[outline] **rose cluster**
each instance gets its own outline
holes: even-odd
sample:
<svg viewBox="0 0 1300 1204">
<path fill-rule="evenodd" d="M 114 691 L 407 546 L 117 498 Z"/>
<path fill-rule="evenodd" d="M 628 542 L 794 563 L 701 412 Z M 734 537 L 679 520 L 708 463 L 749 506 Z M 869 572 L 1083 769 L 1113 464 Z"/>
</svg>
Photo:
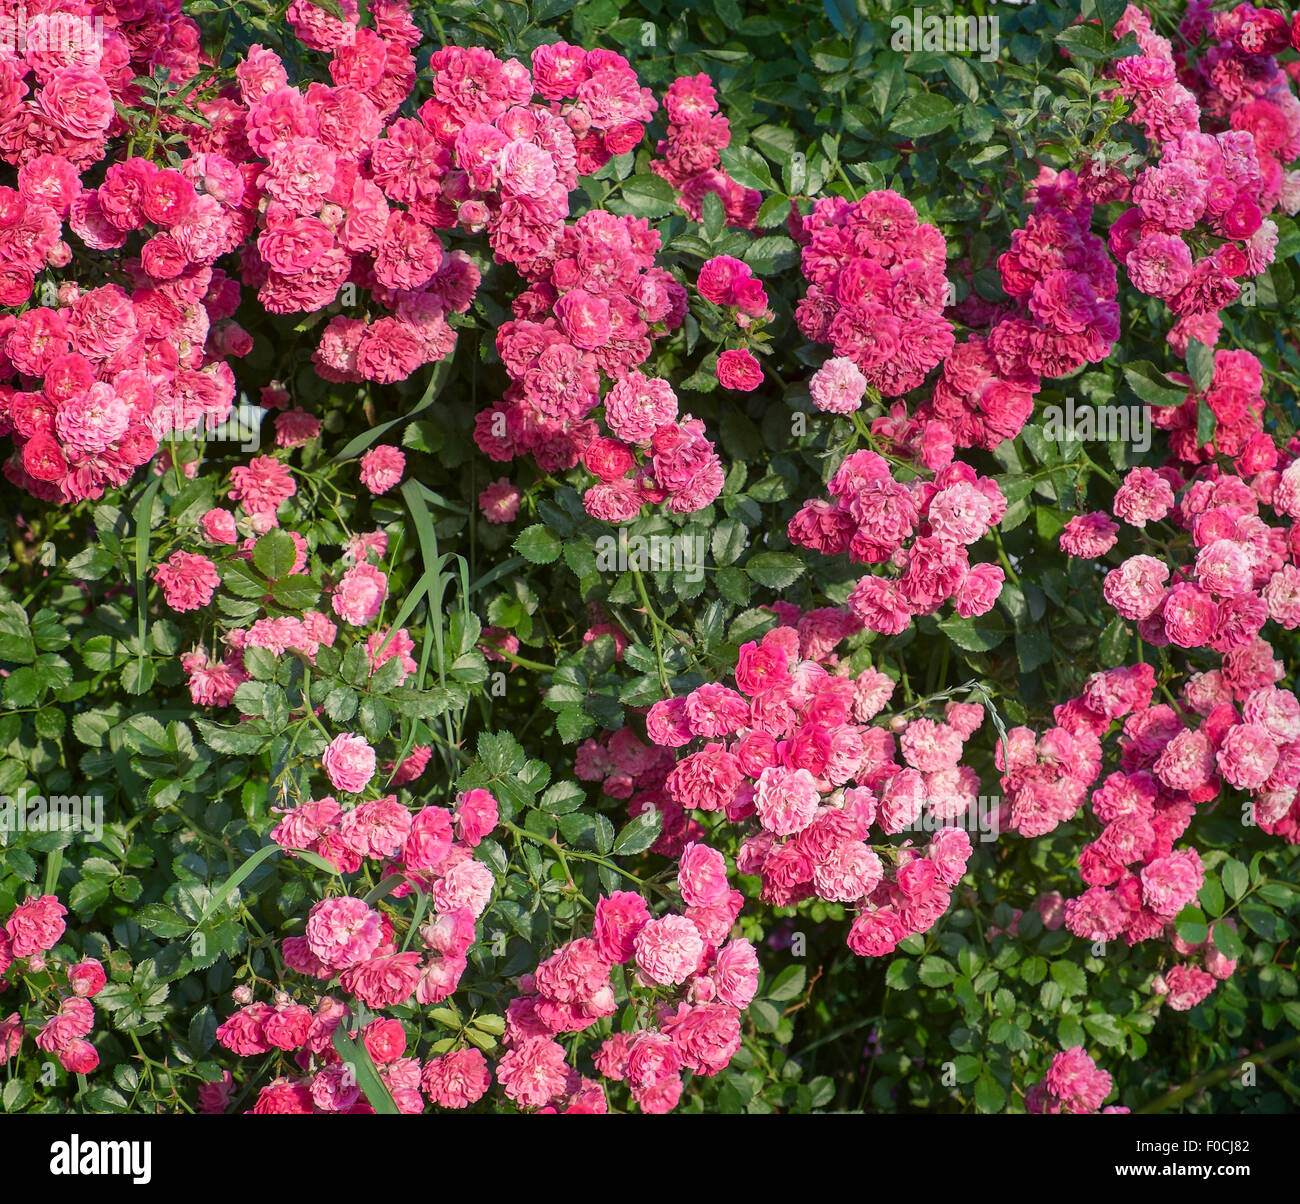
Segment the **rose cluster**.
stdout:
<svg viewBox="0 0 1300 1204">
<path fill-rule="evenodd" d="M 1011 247 L 997 261 L 1003 288 L 1013 303 L 999 312 L 985 334 L 973 334 L 947 356 L 931 397 L 916 409 L 920 427 L 911 440 L 950 441 L 957 446 L 991 448 L 1018 434 L 1031 414 L 1042 379 L 1069 376 L 1086 364 L 1103 361 L 1119 334 L 1116 272 L 1103 242 L 1089 230 L 1093 207 L 1076 173 L 1042 168 L 1028 195 L 1034 207 L 1023 228 L 1013 232 Z M 942 436 L 928 428 L 942 423 Z"/>
<path fill-rule="evenodd" d="M 330 312 L 312 361 L 327 380 L 392 383 L 451 353 L 456 337 L 452 318 L 469 310 L 480 282 L 480 265 L 439 232 L 484 237 L 495 261 L 514 265 L 535 284 L 515 306 L 522 320 L 551 323 L 565 347 L 518 346 L 508 424 L 480 432 L 498 459 L 533 450 L 544 465 L 572 467 L 585 454 L 600 482 L 591 504 L 604 515 L 627 514 L 634 498 L 690 511 L 710 502 L 722 485 L 720 467 L 697 421 L 677 418 L 675 399 L 630 389 L 631 428 L 653 415 L 650 431 L 603 438 L 585 416 L 600 400 L 597 371 L 618 382 L 648 357 L 650 340 L 675 328 L 685 313 L 685 291 L 653 261 L 658 242 L 646 227 L 597 211 L 579 228 L 565 226 L 576 181 L 638 145 L 657 103 L 621 55 L 558 43 L 534 49 L 531 68 L 478 47 L 443 47 L 429 60 L 431 91 L 414 116 L 398 115 L 416 84 L 414 51 L 421 39 L 405 0 L 370 4 L 364 26 L 354 0 L 337 17 L 297 0 L 286 15 L 302 45 L 325 56 L 331 83 L 292 84 L 282 59 L 263 46 L 251 46 L 229 82 L 195 100 L 190 117 L 168 107 L 158 118 L 164 133 L 184 136 L 190 155 L 165 168 L 137 153 L 114 103 L 126 110 L 140 100 L 133 77 L 166 66 L 174 83 L 193 77 L 202 62 L 195 24 L 170 10 L 131 24 L 111 14 L 102 48 L 88 28 L 84 51 L 41 50 L 46 39 L 29 39 L 25 57 L 0 60 L 11 113 L 0 130 L 0 153 L 19 167 L 18 189 L 0 191 L 0 298 L 13 307 L 28 300 L 40 272 L 73 262 L 63 225 L 94 253 L 128 250 L 126 286 L 49 285 L 36 308 L 0 321 L 0 424 L 18 448 L 4 468 L 10 479 L 49 501 L 99 497 L 157 455 L 160 444 L 212 429 L 228 417 L 236 386 L 224 359 L 248 353 L 253 341 L 233 320 L 245 284 L 271 314 Z M 295 409 L 276 420 L 279 446 L 297 446 L 320 430 L 314 416 Z M 656 437 L 654 463 L 626 480 L 613 471 Z M 86 24 L 82 13 L 58 10 L 35 18 L 45 23 Z M 238 251 L 230 277 L 214 264 Z M 272 389 L 264 404 L 282 406 L 288 394 Z M 107 159 L 101 183 L 82 176 Z M 182 455 L 187 476 L 198 467 L 189 450 Z"/>
<path fill-rule="evenodd" d="M 139 155 L 116 153 L 129 126 L 117 110 L 138 111 L 143 97 L 135 78 L 165 69 L 174 85 L 193 78 L 204 63 L 197 26 L 175 2 L 108 11 L 79 4 L 50 4 L 31 14 L 21 9 L 22 32 L 0 56 L 0 92 L 5 100 L 0 128 L 0 157 L 18 168 L 17 189 L 0 188 L 0 301 L 14 309 L 36 299 L 23 313 L 0 317 L 0 431 L 13 437 L 16 452 L 3 466 L 9 480 L 46 501 L 68 502 L 99 497 L 157 454 L 159 442 L 226 419 L 234 396 L 234 379 L 223 358 L 246 353 L 252 342 L 233 320 L 240 288 L 212 264 L 248 236 L 256 204 L 249 171 L 225 156 L 196 154 L 164 168 Z M 71 237 L 95 256 L 125 249 L 122 283 L 82 284 L 77 280 L 104 276 L 67 241 Z M 62 283 L 37 278 L 47 271 L 70 270 Z"/>
<path fill-rule="evenodd" d="M 1001 568 L 991 563 L 971 565 L 967 548 L 996 526 L 1005 512 L 1006 502 L 993 478 L 981 477 L 969 465 L 955 460 L 931 478 L 917 477 L 904 484 L 893 477 L 888 461 L 873 451 L 861 450 L 847 455 L 828 484 L 830 500 L 810 499 L 790 521 L 787 532 L 792 543 L 830 556 L 846 553 L 857 562 L 890 566 L 897 577 L 863 576 L 848 599 L 853 612 L 868 629 L 892 636 L 905 630 L 915 615 L 931 614 L 950 598 L 962 618 L 987 613 L 997 600 L 1005 576 Z"/>
<path fill-rule="evenodd" d="M 656 158 L 651 161 L 651 170 L 669 182 L 678 192 L 678 203 L 693 221 L 702 221 L 703 198 L 710 193 L 716 194 L 722 202 L 728 225 L 752 230 L 761 204 L 761 193 L 741 186 L 721 167 L 719 152 L 730 145 L 731 133 L 729 119 L 718 111 L 715 88 L 708 76 L 702 73 L 695 76 L 676 78 L 665 93 L 664 105 L 668 118 L 667 137 L 656 144 Z"/>
<path fill-rule="evenodd" d="M 761 326 L 773 318 L 765 288 L 747 264 L 731 256 L 721 255 L 710 258 L 701 268 L 697 278 L 697 291 L 700 297 L 714 307 L 728 327 L 733 325 L 741 336 L 759 334 Z M 761 365 L 747 346 L 726 349 L 718 355 L 715 370 L 718 381 L 725 388 L 749 392 L 759 386 L 763 379 Z"/>
<path fill-rule="evenodd" d="M 1153 704 L 1157 669 L 1145 663 L 1092 676 L 1081 695 L 1056 708 L 1057 727 L 1038 740 L 1037 774 L 1047 776 L 1054 793 L 1043 810 L 1032 782 L 1034 807 L 1043 812 L 1026 825 L 1019 781 L 1004 779 L 1015 827 L 1033 835 L 1069 818 L 1087 790 L 1100 831 L 1080 852 L 1078 864 L 1086 892 L 1066 904 L 1066 925 L 1084 940 L 1168 940 L 1180 956 L 1201 955 L 1202 964 L 1178 963 L 1155 981 L 1152 989 L 1178 1011 L 1196 1006 L 1235 965 L 1212 938 L 1193 946 L 1178 936 L 1172 921 L 1199 893 L 1205 872 L 1196 849 L 1176 846 L 1199 810 L 1221 805 L 1226 791 L 1241 791 L 1244 820 L 1294 843 L 1300 838 L 1300 699 L 1280 683 L 1285 671 L 1265 633 L 1270 621 L 1287 630 L 1300 625 L 1300 570 L 1296 566 L 1294 518 L 1300 517 L 1300 448 L 1291 445 L 1280 463 L 1270 438 L 1255 440 L 1255 405 L 1260 389 L 1258 366 L 1237 352 L 1218 352 L 1211 389 L 1242 477 L 1226 471 L 1215 461 L 1192 468 L 1131 469 L 1115 493 L 1112 519 L 1103 512 L 1081 517 L 1061 535 L 1061 547 L 1075 557 L 1100 558 L 1116 546 L 1121 523 L 1136 534 L 1140 548 L 1104 573 L 1103 597 L 1149 646 L 1165 649 L 1174 669 L 1161 682 L 1170 701 Z M 1119 722 L 1115 769 L 1093 790 L 1106 759 L 1102 745 Z M 1034 748 L 1033 732 L 1011 732 L 1011 747 Z M 1269 512 L 1285 520 L 1281 527 L 1268 522 Z M 1081 746 L 1061 746 L 1065 733 Z"/>
<path fill-rule="evenodd" d="M 272 1003 L 252 1003 L 250 987 L 240 986 L 231 993 L 243 1006 L 217 1028 L 218 1042 L 243 1058 L 278 1052 L 292 1057 L 292 1063 L 259 1089 L 250 1114 L 369 1114 L 374 1110 L 362 1092 L 356 1075 L 336 1049 L 333 1037 L 346 1020 L 356 1024 L 356 1013 L 335 995 L 321 995 L 308 1004 L 296 1002 L 288 992 L 277 992 Z M 462 1050 L 425 1064 L 407 1053 L 409 1037 L 402 1023 L 393 1017 L 377 1016 L 361 1026 L 357 1035 L 400 1113 L 417 1114 L 424 1110 L 424 1092 L 435 1102 L 462 1107 L 482 1096 L 489 1082 L 485 1060 L 476 1049 Z M 200 1111 L 211 1115 L 227 1111 L 234 1081 L 227 1072 L 222 1081 L 200 1088 Z"/>
<path fill-rule="evenodd" d="M 58 1007 L 40 1023 L 29 1007 L 0 1019 L 0 1060 L 17 1059 L 22 1053 L 25 1032 L 35 1028 L 35 1045 L 43 1054 L 53 1054 L 63 1069 L 71 1074 L 89 1074 L 99 1065 L 99 1054 L 88 1038 L 95 1024 L 95 1013 L 90 1001 L 106 984 L 106 974 L 99 960 L 88 957 L 72 964 L 47 956 L 64 936 L 66 909 L 53 894 L 30 897 L 15 908 L 0 930 L 0 993 L 14 985 L 5 975 L 21 980 L 30 975 L 42 979 L 41 989 L 32 991 L 39 1010 L 48 1011 L 54 1002 Z"/>
<path fill-rule="evenodd" d="M 342 873 L 355 873 L 368 858 L 380 867 L 382 876 L 398 874 L 407 880 L 391 894 L 401 900 L 416 886 L 428 895 L 430 909 L 400 949 L 390 915 L 353 896 L 325 898 L 309 911 L 303 935 L 283 938 L 282 955 L 286 969 L 333 986 L 377 1012 L 415 1000 L 423 1006 L 439 1002 L 453 994 L 467 967 L 467 952 L 476 939 L 475 922 L 487 905 L 495 883 L 491 871 L 471 852 L 498 824 L 497 800 L 484 790 L 470 790 L 457 798 L 454 809 L 427 805 L 413 814 L 393 796 L 361 802 L 345 810 L 332 797 L 304 801 L 286 812 L 271 837 L 290 851 L 307 850 L 331 860 Z M 361 1098 L 355 1078 L 347 1075 L 330 1037 L 350 1008 L 331 995 L 320 997 L 314 1010 L 281 991 L 273 1004 L 247 1001 L 218 1028 L 217 1040 L 240 1056 L 259 1056 L 275 1049 L 293 1054 L 302 1077 L 272 1083 L 272 1096 L 253 1110 L 351 1111 Z M 385 1057 L 362 1035 L 384 1081 L 403 1111 L 421 1111 L 421 1068 L 413 1059 L 404 1058 L 405 1040 L 399 1025 L 387 1033 Z M 419 948 L 409 950 L 410 936 L 418 936 Z M 282 1106 L 289 1095 L 300 1107 Z"/>
<path fill-rule="evenodd" d="M 859 909 L 848 934 L 849 947 L 864 957 L 887 954 L 909 934 L 927 931 L 945 911 L 972 851 L 970 836 L 960 826 L 977 802 L 978 776 L 960 764 L 964 743 L 982 723 L 982 707 L 950 702 L 941 721 L 920 718 L 893 728 L 871 725 L 893 694 L 894 682 L 873 668 L 851 677 L 822 644 L 821 653 L 834 667 L 801 655 L 801 634 L 792 626 L 780 626 L 741 648 L 734 686 L 714 682 L 652 706 L 646 720 L 649 737 L 660 746 L 685 750 L 664 783 L 667 796 L 682 810 L 721 813 L 732 825 L 754 820 L 758 830 L 746 837 L 737 856 L 737 871 L 760 878 L 763 901 L 782 908 L 813 897 Z M 879 842 L 916 827 L 933 833 L 924 850 Z"/>
<path fill-rule="evenodd" d="M 1225 917 L 1211 923 L 1208 927 L 1206 939 L 1200 942 L 1185 942 L 1172 927 L 1166 933 L 1175 952 L 1184 957 L 1197 957 L 1200 964 L 1190 961 L 1176 963 L 1156 976 L 1151 983 L 1152 994 L 1162 999 L 1174 1011 L 1188 1011 L 1207 998 L 1219 981 L 1226 980 L 1236 971 L 1237 960 L 1224 954 L 1216 944 L 1215 931 L 1219 924 L 1235 932 L 1237 926 L 1231 918 Z"/>
<path fill-rule="evenodd" d="M 1130 1110 L 1121 1106 L 1102 1107 L 1113 1088 L 1113 1081 L 1109 1073 L 1100 1069 L 1080 1045 L 1056 1054 L 1044 1079 L 1031 1087 L 1025 1097 L 1026 1110 L 1032 1114 L 1056 1114 L 1125 1113 Z"/>
<path fill-rule="evenodd" d="M 154 568 L 154 575 L 170 608 L 183 612 L 207 607 L 224 579 L 242 597 L 257 596 L 259 602 L 247 602 L 239 620 L 227 620 L 220 638 L 225 647 L 219 659 L 196 647 L 181 658 L 194 703 L 215 708 L 231 705 L 237 687 L 249 678 L 242 661 L 247 648 L 264 649 L 277 658 L 291 652 L 314 665 L 320 647 L 334 647 L 341 623 L 357 637 L 377 619 L 388 596 L 388 576 L 379 566 L 387 551 L 387 534 L 381 530 L 351 535 L 326 581 L 323 598 L 315 577 L 309 573 L 313 550 L 298 531 L 286 532 L 293 543 L 293 560 L 279 580 L 294 588 L 297 613 L 288 613 L 244 566 L 253 560 L 258 537 L 280 526 L 280 507 L 297 492 L 289 463 L 273 455 L 262 455 L 232 469 L 228 498 L 238 504 L 233 510 L 217 506 L 200 516 L 197 533 L 210 555 L 177 549 Z M 406 628 L 373 630 L 364 638 L 370 676 L 392 661 L 399 662 L 395 684 L 401 685 L 416 668 L 413 640 Z M 373 494 L 387 492 L 403 474 L 404 456 L 396 449 L 381 444 L 361 458 L 360 477 Z M 343 745 L 331 752 L 327 765 L 362 756 L 353 746 L 365 745 L 373 772 L 374 753 L 361 737 L 346 735 Z M 307 589 L 315 591 L 322 607 L 326 597 L 334 618 L 302 600 Z M 330 773 L 335 789 L 345 789 Z"/>
<path fill-rule="evenodd" d="M 1218 350 L 1214 352 L 1212 380 L 1202 393 L 1189 386 L 1188 400 L 1173 407 L 1151 407 L 1152 425 L 1168 433 L 1169 450 L 1176 459 L 1193 464 L 1211 462 L 1218 455 L 1230 456 L 1241 474 L 1250 476 L 1273 469 L 1279 457 L 1273 439 L 1263 428 L 1264 398 L 1262 369 L 1257 357 L 1245 350 Z M 1198 430 L 1198 417 L 1202 402 L 1215 418 L 1213 438 L 1201 446 Z M 1174 374 L 1171 379 L 1188 379 Z"/>
<path fill-rule="evenodd" d="M 586 739 L 578 748 L 575 755 L 575 775 L 579 780 L 600 783 L 602 792 L 614 799 L 632 799 L 637 792 L 661 788 L 673 764 L 671 751 L 643 743 L 631 727 L 625 726 L 613 732 L 602 732 L 598 737 Z M 665 820 L 660 839 L 677 827 Z"/>
<path fill-rule="evenodd" d="M 720 853 L 702 844 L 690 844 L 682 852 L 677 880 L 686 910 L 653 917 L 642 895 L 619 890 L 597 900 L 591 936 L 568 940 L 521 980 L 521 994 L 509 1004 L 504 1045 L 508 1048 L 496 1071 L 507 1097 L 523 1108 L 568 1112 L 605 1112 L 608 1106 L 603 1085 L 570 1068 L 560 1036 L 587 1031 L 617 1010 L 613 973 L 616 969 L 641 1022 L 606 1036 L 592 1060 L 604 1079 L 624 1083 L 641 1112 L 661 1115 L 675 1107 L 681 1095 L 683 1072 L 712 1077 L 727 1066 L 741 1044 L 741 1014 L 756 993 L 759 967 L 756 952 L 747 940 L 727 940 L 743 896 L 728 886 L 726 862 Z"/>
<path fill-rule="evenodd" d="M 836 356 L 850 359 L 871 386 L 887 397 L 899 396 L 920 385 L 931 370 L 945 359 L 955 344 L 951 324 L 943 313 L 948 293 L 945 271 L 946 243 L 936 226 L 920 222 L 915 208 L 897 192 L 879 189 L 854 202 L 834 196 L 817 199 L 810 214 L 791 222 L 802 245 L 802 270 L 810 285 L 795 310 L 800 331 L 813 342 L 830 344 Z"/>
<path fill-rule="evenodd" d="M 1194 45 L 1207 34 L 1216 42 L 1197 58 L 1184 61 L 1182 74 L 1195 94 L 1203 116 L 1217 125 L 1252 133 L 1265 183 L 1265 199 L 1276 195 L 1278 208 L 1293 216 L 1300 208 L 1300 172 L 1288 167 L 1300 154 L 1300 103 L 1290 89 L 1290 81 L 1300 76 L 1300 69 L 1294 60 L 1284 66 L 1274 57 L 1290 48 L 1300 50 L 1300 24 L 1294 17 L 1289 28 L 1282 13 L 1244 3 L 1226 12 L 1212 12 L 1201 6 L 1190 7 L 1178 29 Z"/>
<path fill-rule="evenodd" d="M 1122 196 L 1133 205 L 1111 226 L 1110 248 L 1125 265 L 1133 286 L 1166 302 L 1177 319 L 1167 337 L 1172 347 L 1184 353 L 1192 337 L 1212 348 L 1222 328 L 1218 312 L 1242 294 L 1237 279 L 1259 275 L 1273 259 L 1278 236 L 1276 224 L 1265 217 L 1283 199 L 1284 165 L 1300 154 L 1300 102 L 1291 94 L 1287 75 L 1264 50 L 1270 41 L 1250 33 L 1240 36 L 1254 10 L 1244 4 L 1231 14 L 1216 14 L 1210 26 L 1221 43 L 1183 73 L 1206 101 L 1206 121 L 1229 127 L 1216 134 L 1202 131 L 1203 113 L 1196 94 L 1181 82 L 1170 41 L 1154 33 L 1149 18 L 1131 5 L 1114 29 L 1116 38 L 1133 31 L 1142 53 L 1116 61 L 1117 93 L 1130 101 L 1159 160 L 1143 168 Z M 1300 207 L 1298 185 L 1288 180 L 1288 209 Z M 1192 246 L 1211 248 L 1196 259 Z"/>
<path fill-rule="evenodd" d="M 498 331 L 497 348 L 512 382 L 500 403 L 481 412 L 476 419 L 475 441 L 493 460 L 506 461 L 528 452 L 549 473 L 581 465 L 597 479 L 583 497 L 587 512 L 604 521 L 621 524 L 636 516 L 643 505 L 665 503 L 674 513 L 689 513 L 711 503 L 721 490 L 724 476 L 720 461 L 699 420 L 678 414 L 678 400 L 669 383 L 638 371 L 651 352 L 651 339 L 662 337 L 681 324 L 686 308 L 686 292 L 665 269 L 654 266 L 660 238 L 645 221 L 593 209 L 565 228 L 552 261 L 514 302 L 515 318 Z M 591 412 L 602 405 L 606 435 Z M 610 385 L 602 397 L 602 375 Z"/>
</svg>

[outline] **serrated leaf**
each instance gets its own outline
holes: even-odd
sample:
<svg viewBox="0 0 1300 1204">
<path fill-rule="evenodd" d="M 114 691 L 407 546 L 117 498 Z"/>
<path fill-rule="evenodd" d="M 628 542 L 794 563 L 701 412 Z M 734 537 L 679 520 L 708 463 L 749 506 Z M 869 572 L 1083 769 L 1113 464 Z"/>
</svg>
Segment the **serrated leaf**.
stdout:
<svg viewBox="0 0 1300 1204">
<path fill-rule="evenodd" d="M 650 807 L 629 822 L 620 832 L 614 842 L 612 852 L 617 856 L 631 856 L 644 852 L 650 848 L 658 837 L 662 826 L 662 815 L 657 808 Z"/>
<path fill-rule="evenodd" d="M 561 541 L 542 524 L 533 524 L 522 532 L 515 540 L 513 546 L 525 559 L 535 564 L 549 564 L 556 560 L 561 552 Z"/>
<path fill-rule="evenodd" d="M 743 566 L 750 578 L 760 585 L 773 589 L 785 589 L 795 581 L 804 571 L 805 563 L 800 557 L 788 552 L 762 552 L 751 556 Z"/>
<path fill-rule="evenodd" d="M 898 106 L 889 127 L 891 132 L 903 138 L 912 139 L 930 137 L 942 131 L 952 124 L 957 115 L 957 110 L 951 101 L 937 93 L 919 92 L 905 98 Z"/>
</svg>

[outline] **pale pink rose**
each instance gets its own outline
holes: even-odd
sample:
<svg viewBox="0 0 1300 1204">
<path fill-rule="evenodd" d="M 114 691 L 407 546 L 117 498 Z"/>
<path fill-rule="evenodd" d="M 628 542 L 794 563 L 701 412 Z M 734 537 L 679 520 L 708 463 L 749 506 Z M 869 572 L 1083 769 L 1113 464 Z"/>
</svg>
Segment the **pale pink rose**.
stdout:
<svg viewBox="0 0 1300 1204">
<path fill-rule="evenodd" d="M 311 953 L 324 964 L 336 969 L 342 969 L 371 958 L 379 947 L 382 935 L 380 915 L 361 900 L 349 897 L 323 899 L 311 908 L 306 925 L 306 940 Z"/>
<path fill-rule="evenodd" d="M 360 473 L 361 481 L 372 494 L 380 495 L 391 489 L 401 481 L 405 466 L 405 456 L 397 447 L 381 444 L 362 455 Z"/>
<path fill-rule="evenodd" d="M 359 793 L 367 786 L 374 776 L 376 765 L 375 751 L 362 736 L 344 733 L 334 738 L 322 754 L 322 765 L 333 786 L 337 790 Z"/>
<path fill-rule="evenodd" d="M 481 512 L 486 521 L 496 524 L 512 522 L 518 513 L 522 496 L 521 491 L 508 478 L 502 477 L 487 486 L 479 495 L 478 501 Z"/>
<path fill-rule="evenodd" d="M 445 1108 L 460 1109 L 467 1107 L 482 1097 L 490 1086 L 491 1078 L 484 1055 L 475 1048 L 454 1051 L 431 1059 L 425 1065 L 421 1073 L 421 1084 L 425 1093 L 433 1103 Z"/>
<path fill-rule="evenodd" d="M 648 921 L 636 935 L 633 942 L 637 967 L 646 980 L 659 985 L 676 985 L 685 981 L 697 968 L 704 949 L 704 942 L 694 924 L 683 916 L 670 915 L 660 919 Z"/>
<path fill-rule="evenodd" d="M 353 626 L 364 626 L 373 621 L 379 614 L 388 591 L 387 575 L 376 567 L 364 562 L 353 565 L 345 571 L 334 592 L 331 602 L 335 613 L 346 622 Z"/>
</svg>

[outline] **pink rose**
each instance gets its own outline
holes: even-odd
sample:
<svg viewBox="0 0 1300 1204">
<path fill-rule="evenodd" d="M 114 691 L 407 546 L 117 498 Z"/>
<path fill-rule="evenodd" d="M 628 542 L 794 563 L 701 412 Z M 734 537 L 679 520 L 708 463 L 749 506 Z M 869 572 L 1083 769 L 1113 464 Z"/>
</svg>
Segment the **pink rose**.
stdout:
<svg viewBox="0 0 1300 1204">
<path fill-rule="evenodd" d="M 763 376 L 762 369 L 757 359 L 748 350 L 732 349 L 719 354 L 716 364 L 716 376 L 722 387 L 746 392 L 753 391 L 762 383 Z"/>
<path fill-rule="evenodd" d="M 336 614 L 352 626 L 365 626 L 378 616 L 388 592 L 387 577 L 381 570 L 367 563 L 360 563 L 347 568 L 332 597 L 332 606 Z"/>
<path fill-rule="evenodd" d="M 660 919 L 648 921 L 635 936 L 633 942 L 637 967 L 646 980 L 659 985 L 676 985 L 682 983 L 695 972 L 704 950 L 704 943 L 695 925 L 683 916 L 670 915 Z"/>
<path fill-rule="evenodd" d="M 375 751 L 362 736 L 350 734 L 341 734 L 333 739 L 322 755 L 322 763 L 326 773 L 335 789 L 355 793 L 362 792 L 373 777 L 376 765 Z"/>
</svg>

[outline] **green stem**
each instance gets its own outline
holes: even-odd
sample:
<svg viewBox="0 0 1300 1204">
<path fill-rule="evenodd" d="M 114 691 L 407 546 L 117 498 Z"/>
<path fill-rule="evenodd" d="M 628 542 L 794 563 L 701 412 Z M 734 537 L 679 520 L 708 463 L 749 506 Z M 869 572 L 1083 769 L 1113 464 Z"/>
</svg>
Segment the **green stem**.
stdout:
<svg viewBox="0 0 1300 1204">
<path fill-rule="evenodd" d="M 659 627 L 662 622 L 650 604 L 642 575 L 635 567 L 632 571 L 636 587 L 645 613 L 651 622 L 651 627 L 660 684 L 665 694 L 670 695 L 671 691 L 662 653 L 662 645 Z"/>
<path fill-rule="evenodd" d="M 1156 1114 L 1178 1106 L 1195 1095 L 1241 1074 L 1246 1065 L 1258 1066 L 1265 1065 L 1300 1052 L 1300 1036 L 1295 1036 L 1262 1051 L 1251 1053 L 1226 1065 L 1200 1074 L 1181 1086 L 1137 1110 L 1137 1114 Z"/>
<path fill-rule="evenodd" d="M 665 894 L 670 893 L 658 884 L 642 879 L 603 857 L 574 850 L 565 850 L 554 840 L 508 822 L 502 822 L 500 826 L 521 837 L 529 839 L 550 849 L 560 858 L 562 867 L 566 856 L 600 865 L 610 869 L 640 886 L 659 890 Z"/>
<path fill-rule="evenodd" d="M 1010 581 L 1019 587 L 1020 580 L 1013 567 L 1006 552 L 998 529 L 994 528 L 992 532 L 996 546 L 999 560 L 1006 572 Z"/>
</svg>

